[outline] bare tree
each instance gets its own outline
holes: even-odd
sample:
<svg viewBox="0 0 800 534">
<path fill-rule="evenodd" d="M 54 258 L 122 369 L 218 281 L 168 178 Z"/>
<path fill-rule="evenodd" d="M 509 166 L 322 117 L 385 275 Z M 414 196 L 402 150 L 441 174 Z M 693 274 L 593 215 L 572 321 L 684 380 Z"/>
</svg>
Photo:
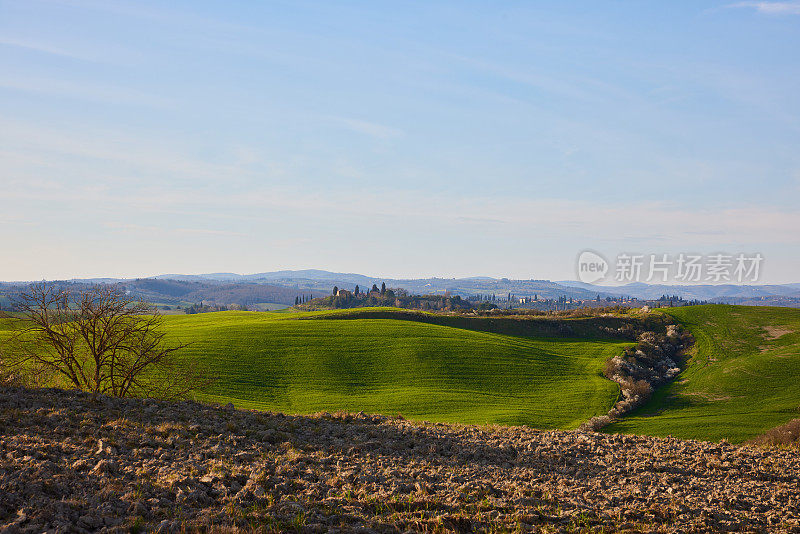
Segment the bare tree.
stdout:
<svg viewBox="0 0 800 534">
<path fill-rule="evenodd" d="M 150 305 L 130 299 L 121 288 L 114 286 L 96 286 L 74 292 L 43 283 L 33 285 L 21 294 L 14 305 L 21 315 L 16 333 L 6 345 L 3 357 L 7 366 L 19 370 L 36 369 L 48 371 L 54 376 L 58 376 L 70 386 L 93 393 L 121 397 L 143 396 L 165 398 L 180 398 L 208 384 L 194 363 L 176 357 L 176 353 L 188 345 L 180 343 L 169 344 L 161 328 L 163 319 Z"/>
</svg>

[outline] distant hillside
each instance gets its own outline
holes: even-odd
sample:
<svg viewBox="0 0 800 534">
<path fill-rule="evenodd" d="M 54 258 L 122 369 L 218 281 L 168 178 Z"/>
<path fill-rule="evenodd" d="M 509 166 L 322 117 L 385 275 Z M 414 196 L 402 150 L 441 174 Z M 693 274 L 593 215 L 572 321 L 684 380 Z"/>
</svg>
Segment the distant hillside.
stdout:
<svg viewBox="0 0 800 534">
<path fill-rule="evenodd" d="M 338 273 L 315 269 L 307 269 L 305 270 L 286 270 L 243 275 L 232 273 L 215 273 L 195 275 L 167 274 L 153 277 L 159 279 L 164 279 L 193 281 L 210 280 L 234 282 L 256 281 L 263 282 L 271 281 L 292 282 L 294 286 L 299 282 L 325 282 L 329 285 L 337 283 L 348 284 L 372 284 L 379 278 L 371 278 L 364 275 L 349 273 Z"/>
<path fill-rule="evenodd" d="M 465 297 L 477 294 L 505 296 L 509 293 L 519 297 L 530 297 L 536 295 L 543 299 L 564 297 L 582 300 L 597 298 L 598 293 L 602 298 L 626 296 L 644 300 L 657 299 L 663 295 L 675 295 L 687 300 L 700 300 L 733 303 L 733 299 L 758 299 L 764 297 L 786 297 L 790 299 L 800 299 L 800 284 L 743 285 L 731 284 L 674 285 L 635 283 L 618 286 L 608 286 L 582 283 L 577 281 L 519 280 L 479 276 L 463 278 L 446 278 L 400 279 L 382 278 L 353 273 L 338 273 L 315 269 L 288 270 L 242 275 L 227 273 L 219 273 L 203 275 L 163 275 L 156 278 L 196 280 L 246 281 L 328 292 L 334 285 L 350 289 L 359 284 L 362 289 L 384 282 L 391 288 L 403 288 L 413 294 L 432 294 L 448 292 Z M 759 304 L 755 301 L 746 304 Z"/>
<path fill-rule="evenodd" d="M 610 286 L 591 284 L 575 281 L 559 281 L 558 284 L 565 286 L 583 289 L 589 291 L 608 294 L 629 296 L 644 300 L 649 299 L 656 299 L 664 295 L 676 295 L 688 300 L 703 300 L 729 303 L 733 299 L 756 299 L 766 297 L 777 297 L 800 298 L 800 284 L 768 285 L 747 285 L 727 284 L 713 285 L 709 284 L 697 285 L 674 285 L 635 283 L 617 286 Z"/>
<path fill-rule="evenodd" d="M 130 297 L 157 304 L 177 305 L 209 302 L 227 305 L 251 306 L 262 303 L 270 303 L 291 305 L 298 294 L 302 292 L 296 288 L 268 284 L 248 283 L 229 283 L 207 280 L 190 281 L 166 279 L 144 278 L 145 279 L 122 280 L 103 283 L 112 283 L 123 287 Z M 28 285 L 18 284 L 4 284 L 0 289 L 0 306 L 8 307 L 10 303 Z M 53 285 L 67 289 L 78 290 L 86 288 L 101 282 L 79 281 L 53 281 Z"/>
<path fill-rule="evenodd" d="M 341 273 L 315 269 L 285 270 L 242 275 L 234 273 L 213 273 L 193 275 L 165 274 L 149 278 L 131 279 L 100 278 L 73 280 L 64 283 L 90 284 L 103 283 L 120 283 L 137 295 L 154 302 L 173 303 L 180 301 L 210 300 L 226 304 L 244 305 L 255 302 L 267 302 L 293 304 L 297 295 L 329 296 L 334 286 L 352 291 L 357 284 L 362 290 L 384 283 L 391 288 L 401 288 L 412 294 L 420 295 L 449 293 L 463 298 L 478 297 L 485 299 L 505 300 L 509 295 L 520 298 L 592 300 L 599 296 L 603 299 L 608 298 L 630 297 L 642 300 L 653 300 L 665 295 L 681 297 L 685 300 L 754 305 L 800 306 L 800 284 L 768 285 L 669 285 L 636 283 L 619 286 L 602 286 L 574 281 L 522 280 L 489 277 L 400 279 L 382 278 L 353 273 Z M 3 296 L 13 292 L 20 284 L 0 283 L 0 306 L 5 305 Z"/>
<path fill-rule="evenodd" d="M 145 279 L 121 282 L 131 294 L 139 298 L 153 302 L 191 302 L 210 301 L 228 305 L 233 304 L 244 306 L 268 302 L 286 304 L 293 304 L 298 293 L 296 289 L 273 285 L 252 283 L 210 283 L 206 281 L 189 282 L 173 280 Z"/>
<path fill-rule="evenodd" d="M 599 292 L 603 298 L 612 294 L 594 289 L 589 290 L 578 287 L 570 287 L 546 280 L 513 280 L 506 278 L 499 279 L 487 277 L 451 278 L 398 279 L 374 277 L 351 273 L 338 273 L 313 269 L 292 271 L 288 270 L 244 275 L 221 273 L 194 275 L 161 275 L 154 278 L 189 281 L 213 280 L 217 281 L 267 283 L 279 286 L 318 291 L 328 295 L 334 286 L 351 290 L 358 284 L 362 290 L 383 283 L 392 288 L 401 288 L 413 294 L 442 294 L 446 292 L 464 297 L 475 295 L 505 297 L 509 294 L 520 297 L 531 297 L 535 295 L 543 299 L 564 297 L 583 300 L 596 298 Z"/>
<path fill-rule="evenodd" d="M 411 294 L 442 294 L 446 292 L 466 298 L 475 295 L 505 299 L 510 294 L 516 297 L 530 297 L 537 296 L 542 299 L 572 298 L 578 300 L 595 299 L 599 293 L 603 298 L 612 294 L 600 291 L 566 286 L 546 280 L 517 280 L 480 277 L 458 279 L 452 278 L 400 279 L 373 277 L 351 273 L 338 273 L 310 269 L 294 271 L 280 271 L 241 275 L 233 273 L 214 273 L 195 275 L 169 274 L 139 279 L 113 279 L 107 278 L 79 279 L 62 282 L 78 284 L 119 283 L 135 291 L 137 295 L 147 295 L 147 299 L 160 302 L 171 302 L 179 293 L 190 298 L 212 299 L 211 293 L 218 294 L 220 285 L 227 285 L 230 291 L 237 286 L 255 291 L 258 286 L 273 286 L 269 293 L 277 295 L 271 302 L 293 304 L 295 295 L 312 293 L 316 296 L 330 295 L 334 286 L 352 291 L 358 284 L 362 290 L 385 282 L 387 287 L 404 289 Z M 17 283 L 6 285 L 6 292 L 25 285 Z M 196 286 L 170 286 L 170 283 L 192 284 Z M 193 287 L 199 291 L 196 295 L 189 297 Z M 289 291 L 278 291 L 278 287 Z"/>
</svg>

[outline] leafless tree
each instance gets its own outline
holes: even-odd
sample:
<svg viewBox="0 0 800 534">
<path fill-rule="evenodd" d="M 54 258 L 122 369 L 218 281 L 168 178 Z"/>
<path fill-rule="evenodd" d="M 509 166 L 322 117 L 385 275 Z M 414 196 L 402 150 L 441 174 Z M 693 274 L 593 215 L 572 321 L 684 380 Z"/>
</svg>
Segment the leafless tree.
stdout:
<svg viewBox="0 0 800 534">
<path fill-rule="evenodd" d="M 194 363 L 178 357 L 177 352 L 188 345 L 181 343 L 169 343 L 161 327 L 164 319 L 148 304 L 130 299 L 121 287 L 101 285 L 74 291 L 42 283 L 33 285 L 16 300 L 15 307 L 20 313 L 16 330 L 3 352 L 4 365 L 18 371 L 39 370 L 61 378 L 69 386 L 94 393 L 120 397 L 139 397 L 180 398 L 208 384 Z"/>
</svg>

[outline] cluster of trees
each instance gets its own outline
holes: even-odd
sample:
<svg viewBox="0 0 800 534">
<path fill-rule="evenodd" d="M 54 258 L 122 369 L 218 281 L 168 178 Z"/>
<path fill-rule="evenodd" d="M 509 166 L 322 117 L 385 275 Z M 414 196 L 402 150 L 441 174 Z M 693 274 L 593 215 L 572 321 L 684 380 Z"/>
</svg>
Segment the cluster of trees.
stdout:
<svg viewBox="0 0 800 534">
<path fill-rule="evenodd" d="M 404 289 L 395 289 L 387 288 L 385 282 L 379 287 L 375 283 L 369 290 L 364 290 L 357 284 L 352 291 L 334 286 L 331 296 L 315 299 L 310 307 L 330 308 L 339 309 L 376 306 L 391 306 L 409 309 L 440 311 L 465 311 L 477 308 L 486 309 L 497 308 L 493 303 L 485 302 L 477 306 L 475 303 L 457 296 L 443 295 L 411 295 Z"/>
<path fill-rule="evenodd" d="M 385 282 L 382 282 L 380 290 L 376 284 L 373 284 L 372 288 L 366 292 L 361 289 L 359 285 L 355 285 L 352 295 L 357 298 L 359 297 L 363 298 L 371 295 L 374 296 L 387 296 L 387 291 L 389 292 L 389 296 L 395 295 L 392 289 L 387 289 Z M 334 286 L 332 292 L 332 296 L 341 296 L 342 294 L 347 295 L 348 291 L 339 289 L 338 286 Z"/>
<path fill-rule="evenodd" d="M 296 296 L 295 299 L 295 306 L 305 303 L 313 299 L 313 294 L 309 294 L 308 298 L 305 294 L 301 294 L 303 295 Z"/>
<path fill-rule="evenodd" d="M 313 299 L 313 294 L 308 297 L 304 295 L 295 297 L 295 305 L 308 309 L 339 309 L 376 306 L 390 306 L 409 309 L 440 311 L 473 311 L 482 312 L 503 309 L 519 308 L 528 310 L 553 311 L 568 311 L 588 307 L 596 307 L 604 301 L 608 303 L 619 303 L 632 302 L 623 297 L 609 297 L 603 298 L 598 294 L 594 300 L 579 300 L 563 294 L 554 298 L 542 298 L 537 294 L 521 298 L 510 292 L 504 295 L 490 294 L 477 294 L 464 298 L 447 294 L 441 295 L 411 295 L 404 289 L 388 289 L 384 281 L 379 288 L 375 283 L 368 289 L 362 289 L 358 284 L 351 290 L 334 286 L 331 294 L 321 298 Z M 673 306 L 701 303 L 701 301 L 686 301 L 679 297 L 666 295 L 657 300 L 638 302 L 656 307 Z"/>
<path fill-rule="evenodd" d="M 229 304 L 229 305 L 214 303 L 215 302 L 208 303 L 200 302 L 187 307 L 184 310 L 186 314 L 193 314 L 213 312 L 224 311 L 233 311 L 246 310 L 248 307 L 236 304 Z M 167 306 L 165 309 L 169 309 Z"/>
<path fill-rule="evenodd" d="M 495 303 L 500 302 L 510 302 L 519 300 L 519 297 L 509 292 L 504 298 L 502 295 L 498 297 L 496 294 L 486 295 L 478 294 L 469 296 L 466 300 L 473 302 L 491 302 Z M 534 295 L 533 300 L 538 300 L 538 295 Z M 525 298 L 531 298 L 530 296 Z"/>
<path fill-rule="evenodd" d="M 633 298 L 629 296 L 613 297 L 609 296 L 604 299 L 607 302 L 620 302 L 620 303 L 628 301 L 633 300 Z M 598 296 L 598 301 L 599 299 L 599 294 Z"/>
<path fill-rule="evenodd" d="M 707 304 L 708 302 L 704 300 L 699 300 L 695 299 L 691 300 L 686 300 L 682 297 L 677 295 L 667 296 L 669 295 L 663 295 L 658 299 L 656 301 L 658 306 L 677 307 L 690 305 L 694 305 Z"/>
<path fill-rule="evenodd" d="M 334 308 L 346 308 L 370 306 L 394 306 L 397 299 L 398 293 L 394 290 L 387 288 L 385 282 L 379 287 L 375 284 L 367 291 L 362 290 L 359 285 L 355 286 L 352 292 L 335 286 L 334 287 L 331 295 L 320 300 L 322 305 Z M 397 291 L 402 293 L 402 289 Z"/>
<path fill-rule="evenodd" d="M 638 299 L 630 296 L 614 297 L 605 297 L 605 302 L 626 303 L 632 303 L 636 305 L 647 305 L 653 307 L 676 307 L 694 305 L 708 304 L 708 301 L 695 299 L 687 300 L 680 296 L 676 295 L 668 295 L 664 294 L 657 299 Z M 600 300 L 599 294 L 597 299 Z"/>
<path fill-rule="evenodd" d="M 470 311 L 476 307 L 473 304 L 457 295 L 456 296 L 440 295 L 411 295 L 402 300 L 400 307 L 412 309 L 428 310 L 433 311 Z M 491 309 L 496 308 L 496 305 L 489 303 L 484 303 L 478 307 L 484 309 Z"/>
</svg>

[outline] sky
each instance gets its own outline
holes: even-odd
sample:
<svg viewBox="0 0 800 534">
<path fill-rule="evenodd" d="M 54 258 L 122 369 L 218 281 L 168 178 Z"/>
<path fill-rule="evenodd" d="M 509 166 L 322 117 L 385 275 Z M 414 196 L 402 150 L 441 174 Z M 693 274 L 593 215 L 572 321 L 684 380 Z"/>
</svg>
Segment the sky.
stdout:
<svg viewBox="0 0 800 534">
<path fill-rule="evenodd" d="M 560 1 L 234 1 L 0 0 L 0 280 L 149 276 L 164 273 L 253 272 L 315 268 L 396 278 L 488 276 L 561 280 L 575 278 L 576 255 L 589 248 L 610 257 L 622 253 L 761 253 L 763 283 L 800 282 L 800 1 L 748 2 Z"/>
</svg>

